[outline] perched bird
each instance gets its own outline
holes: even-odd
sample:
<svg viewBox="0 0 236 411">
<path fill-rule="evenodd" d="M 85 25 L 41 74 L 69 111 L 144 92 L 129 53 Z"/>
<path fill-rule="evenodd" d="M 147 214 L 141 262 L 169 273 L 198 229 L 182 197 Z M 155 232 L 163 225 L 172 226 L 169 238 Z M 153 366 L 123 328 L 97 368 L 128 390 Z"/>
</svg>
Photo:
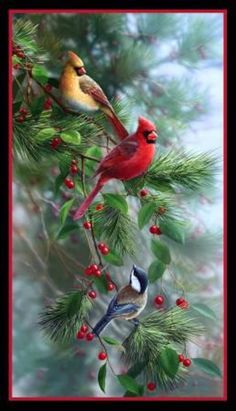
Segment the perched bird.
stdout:
<svg viewBox="0 0 236 411">
<path fill-rule="evenodd" d="M 155 143 L 157 136 L 155 125 L 150 121 L 140 116 L 138 123 L 138 127 L 135 133 L 130 135 L 110 151 L 101 162 L 95 174 L 100 176 L 94 188 L 75 213 L 73 217 L 74 220 L 78 220 L 82 217 L 97 194 L 108 181 L 112 179 L 118 179 L 122 181 L 131 179 L 141 175 L 146 171 L 153 160 L 155 152 Z"/>
<path fill-rule="evenodd" d="M 100 86 L 90 77 L 86 73 L 83 61 L 73 52 L 69 50 L 68 55 L 69 58 L 65 65 L 59 81 L 59 87 L 62 99 L 65 104 L 65 106 L 75 111 L 90 112 L 94 112 L 100 109 L 101 111 L 105 113 L 113 126 L 118 136 L 121 140 L 128 136 L 128 132 L 117 116 L 112 106 Z"/>
<path fill-rule="evenodd" d="M 145 307 L 147 302 L 148 280 L 146 272 L 137 266 L 133 265 L 130 275 L 130 280 L 128 285 L 122 287 L 110 302 L 106 313 L 96 325 L 93 329 L 94 334 L 98 336 L 101 332 L 111 320 L 116 319 L 121 319 L 128 320 L 132 322 L 137 326 L 139 322 L 136 317 L 142 312 Z"/>
</svg>

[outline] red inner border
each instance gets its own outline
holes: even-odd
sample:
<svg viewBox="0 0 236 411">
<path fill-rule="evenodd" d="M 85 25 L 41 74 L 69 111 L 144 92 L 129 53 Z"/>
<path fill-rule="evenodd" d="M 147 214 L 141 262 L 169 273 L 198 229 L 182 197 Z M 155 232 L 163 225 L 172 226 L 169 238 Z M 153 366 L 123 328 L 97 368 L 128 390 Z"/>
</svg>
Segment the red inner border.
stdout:
<svg viewBox="0 0 236 411">
<path fill-rule="evenodd" d="M 9 284 L 9 321 L 8 325 L 9 337 L 9 355 L 8 359 L 9 383 L 9 390 L 8 397 L 10 401 L 156 401 L 227 401 L 227 290 L 227 194 L 227 9 L 194 9 L 186 9 L 182 10 L 178 9 L 155 9 L 151 10 L 141 9 L 137 10 L 123 9 L 103 9 L 99 10 L 79 9 L 40 9 L 36 10 L 28 9 L 10 9 L 8 12 L 8 29 L 9 47 L 8 51 L 9 55 L 9 74 L 8 78 L 9 90 L 9 117 L 8 121 L 9 129 L 9 185 L 8 189 L 9 197 Z M 224 347 L 223 370 L 223 391 L 224 393 L 222 397 L 131 397 L 68 397 L 12 397 L 12 373 L 13 369 L 12 358 L 13 353 L 12 334 L 13 315 L 12 310 L 13 305 L 12 296 L 13 279 L 12 268 L 12 173 L 12 99 L 12 41 L 12 19 L 13 15 L 18 13 L 22 14 L 59 13 L 76 13 L 80 14 L 105 13 L 120 13 L 126 13 L 219 13 L 224 15 L 223 26 L 224 39 L 223 54 L 224 79 L 223 83 L 224 93 L 223 128 L 224 132 L 223 151 L 224 166 L 223 177 L 223 193 L 224 197 L 223 218 L 224 223 L 223 238 L 223 264 L 224 314 L 224 323 L 223 327 L 224 333 Z"/>
</svg>

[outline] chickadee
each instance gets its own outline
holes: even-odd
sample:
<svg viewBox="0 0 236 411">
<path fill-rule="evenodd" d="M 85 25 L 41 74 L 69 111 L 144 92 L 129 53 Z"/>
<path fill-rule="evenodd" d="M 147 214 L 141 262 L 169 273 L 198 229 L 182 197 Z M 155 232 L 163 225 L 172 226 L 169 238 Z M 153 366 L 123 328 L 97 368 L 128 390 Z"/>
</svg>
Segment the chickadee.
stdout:
<svg viewBox="0 0 236 411">
<path fill-rule="evenodd" d="M 133 322 L 136 326 L 139 322 L 136 318 L 143 310 L 146 306 L 147 300 L 148 280 L 146 272 L 137 266 L 133 265 L 130 275 L 130 280 L 128 285 L 122 287 L 110 302 L 106 313 L 96 325 L 93 330 L 94 334 L 98 336 L 111 320 L 116 319 L 124 319 Z"/>
</svg>

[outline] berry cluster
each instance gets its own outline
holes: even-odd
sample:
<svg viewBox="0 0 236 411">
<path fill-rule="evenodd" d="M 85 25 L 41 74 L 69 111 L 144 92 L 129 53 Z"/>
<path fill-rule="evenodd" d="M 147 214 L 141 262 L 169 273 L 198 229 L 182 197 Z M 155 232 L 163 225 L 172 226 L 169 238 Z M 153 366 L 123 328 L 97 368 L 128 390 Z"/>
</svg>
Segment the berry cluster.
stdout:
<svg viewBox="0 0 236 411">
<path fill-rule="evenodd" d="M 88 328 L 87 325 L 83 324 L 78 332 L 77 331 L 76 338 L 79 339 L 85 339 L 85 337 L 87 341 L 92 341 L 94 337 L 94 334 L 90 332 L 88 332 Z"/>
<path fill-rule="evenodd" d="M 86 267 L 85 271 L 85 275 L 99 277 L 101 277 L 102 273 L 98 266 L 96 264 L 92 264 L 87 267 Z"/>
<path fill-rule="evenodd" d="M 183 354 L 179 354 L 178 358 L 180 363 L 184 363 L 182 364 L 186 367 L 189 367 L 191 365 L 191 361 L 190 359 L 185 357 Z"/>
<path fill-rule="evenodd" d="M 77 174 L 79 169 L 78 170 L 77 161 L 75 159 L 71 161 L 70 170 L 71 175 L 75 175 Z"/>
<path fill-rule="evenodd" d="M 107 255 L 110 251 L 109 247 L 104 243 L 103 242 L 98 244 L 98 248 L 100 251 L 102 255 Z"/>
<path fill-rule="evenodd" d="M 157 235 L 161 235 L 162 233 L 160 229 L 157 225 L 153 225 L 151 226 L 150 226 L 149 230 L 151 234 Z"/>
<path fill-rule="evenodd" d="M 47 98 L 44 102 L 43 106 L 44 110 L 50 110 L 52 106 L 52 100 L 49 98 Z"/>
<path fill-rule="evenodd" d="M 18 58 L 23 59 L 26 57 L 24 52 L 23 51 L 20 46 L 14 46 L 13 49 L 13 55 L 16 55 Z"/>
<path fill-rule="evenodd" d="M 50 144 L 53 150 L 54 148 L 54 150 L 62 143 L 62 139 L 59 137 L 55 137 L 51 140 Z"/>
<path fill-rule="evenodd" d="M 17 121 L 20 123 L 23 123 L 25 120 L 26 116 L 28 113 L 27 109 L 23 107 L 22 106 L 19 110 L 20 115 L 17 117 Z"/>
</svg>

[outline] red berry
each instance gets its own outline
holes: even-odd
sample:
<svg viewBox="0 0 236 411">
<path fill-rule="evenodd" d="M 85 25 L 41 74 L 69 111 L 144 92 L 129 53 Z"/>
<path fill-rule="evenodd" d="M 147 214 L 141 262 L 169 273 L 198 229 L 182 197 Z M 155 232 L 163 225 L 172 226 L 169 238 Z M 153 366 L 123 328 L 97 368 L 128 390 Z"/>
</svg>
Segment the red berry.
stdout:
<svg viewBox="0 0 236 411">
<path fill-rule="evenodd" d="M 65 184 L 67 188 L 71 189 L 74 188 L 75 184 L 74 183 L 71 179 L 67 178 L 64 180 L 64 184 Z"/>
<path fill-rule="evenodd" d="M 20 64 L 16 63 L 18 64 L 14 64 L 13 67 L 15 70 L 21 69 L 19 68 L 21 67 Z"/>
<path fill-rule="evenodd" d="M 102 255 L 107 255 L 109 252 L 110 251 L 108 247 L 106 246 L 100 249 Z"/>
<path fill-rule="evenodd" d="M 80 330 L 82 333 L 86 333 L 88 330 L 88 328 L 86 324 L 83 324 L 80 329 Z"/>
<path fill-rule="evenodd" d="M 77 336 L 77 339 L 81 339 L 85 338 L 85 333 L 80 330 L 77 332 L 76 338 Z"/>
<path fill-rule="evenodd" d="M 183 354 L 179 354 L 178 356 L 179 362 L 183 362 L 185 358 Z"/>
<path fill-rule="evenodd" d="M 152 225 L 149 229 L 150 233 L 157 235 L 160 235 L 161 233 L 161 231 L 159 227 L 155 225 Z"/>
<path fill-rule="evenodd" d="M 100 277 L 101 275 L 101 270 L 98 269 L 94 271 L 94 275 L 97 277 Z"/>
<path fill-rule="evenodd" d="M 159 214 L 164 214 L 166 212 L 166 208 L 162 207 L 159 207 L 158 210 Z"/>
<path fill-rule="evenodd" d="M 73 175 L 78 173 L 78 167 L 75 165 L 71 165 L 70 169 L 70 173 L 73 174 Z"/>
<path fill-rule="evenodd" d="M 89 332 L 86 336 L 87 341 L 92 341 L 94 338 L 94 334 L 90 332 L 90 334 Z"/>
<path fill-rule="evenodd" d="M 158 295 L 156 296 L 154 302 L 155 300 L 155 304 L 160 305 L 162 305 L 164 301 L 164 297 L 162 295 Z"/>
<path fill-rule="evenodd" d="M 25 116 L 21 115 L 18 117 L 17 116 L 17 121 L 21 123 L 25 121 Z"/>
<path fill-rule="evenodd" d="M 186 300 L 182 297 L 178 298 L 176 301 L 176 305 L 178 306 L 184 303 L 185 301 Z"/>
<path fill-rule="evenodd" d="M 97 211 L 102 210 L 104 207 L 105 206 L 101 203 L 97 205 L 96 208 Z"/>
<path fill-rule="evenodd" d="M 191 360 L 187 358 L 186 357 L 183 361 L 183 365 L 186 367 L 189 367 L 191 364 Z"/>
<path fill-rule="evenodd" d="M 179 306 L 183 309 L 188 309 L 189 308 L 189 304 L 186 300 L 184 303 Z"/>
<path fill-rule="evenodd" d="M 100 352 L 98 355 L 98 359 L 103 361 L 104 360 L 108 357 L 107 356 L 106 352 Z"/>
<path fill-rule="evenodd" d="M 50 99 L 46 99 L 43 106 L 44 109 L 47 110 L 51 109 L 52 104 L 52 100 Z"/>
<path fill-rule="evenodd" d="M 19 109 L 19 111 L 22 115 L 26 115 L 28 112 L 26 108 L 22 107 Z"/>
<path fill-rule="evenodd" d="M 101 251 L 105 246 L 106 248 L 106 244 L 102 242 L 103 243 L 99 243 L 98 245 L 98 249 Z"/>
<path fill-rule="evenodd" d="M 156 388 L 156 384 L 154 382 L 151 382 L 147 383 L 147 389 L 150 391 L 154 391 Z"/>
<path fill-rule="evenodd" d="M 48 92 L 50 92 L 52 89 L 52 85 L 50 84 L 46 84 L 45 86 L 45 90 Z"/>
<path fill-rule="evenodd" d="M 148 195 L 149 193 L 147 189 L 142 189 L 142 191 L 141 189 L 139 193 L 141 197 L 144 197 Z"/>
<path fill-rule="evenodd" d="M 113 283 L 112 284 L 111 282 L 107 284 L 107 289 L 108 291 L 112 291 L 115 287 Z"/>
<path fill-rule="evenodd" d="M 62 143 L 62 141 L 60 137 L 56 137 L 52 139 L 51 143 L 50 143 L 52 148 L 54 149 L 58 148 L 56 147 Z"/>
<path fill-rule="evenodd" d="M 85 221 L 83 224 L 83 227 L 86 229 L 91 229 L 91 223 L 89 221 Z"/>
<path fill-rule="evenodd" d="M 90 291 L 88 294 L 90 298 L 95 299 L 97 295 L 95 291 Z"/>
<path fill-rule="evenodd" d="M 92 275 L 93 271 L 92 272 L 91 266 L 87 266 L 89 267 L 86 267 L 85 271 L 85 275 Z"/>
<path fill-rule="evenodd" d="M 22 59 L 23 58 L 25 58 L 25 56 L 24 52 L 20 51 L 19 51 L 16 53 L 18 57 Z"/>
<path fill-rule="evenodd" d="M 98 268 L 97 264 L 91 264 L 90 266 L 93 273 L 96 273 L 94 272 L 98 270 Z"/>
</svg>

